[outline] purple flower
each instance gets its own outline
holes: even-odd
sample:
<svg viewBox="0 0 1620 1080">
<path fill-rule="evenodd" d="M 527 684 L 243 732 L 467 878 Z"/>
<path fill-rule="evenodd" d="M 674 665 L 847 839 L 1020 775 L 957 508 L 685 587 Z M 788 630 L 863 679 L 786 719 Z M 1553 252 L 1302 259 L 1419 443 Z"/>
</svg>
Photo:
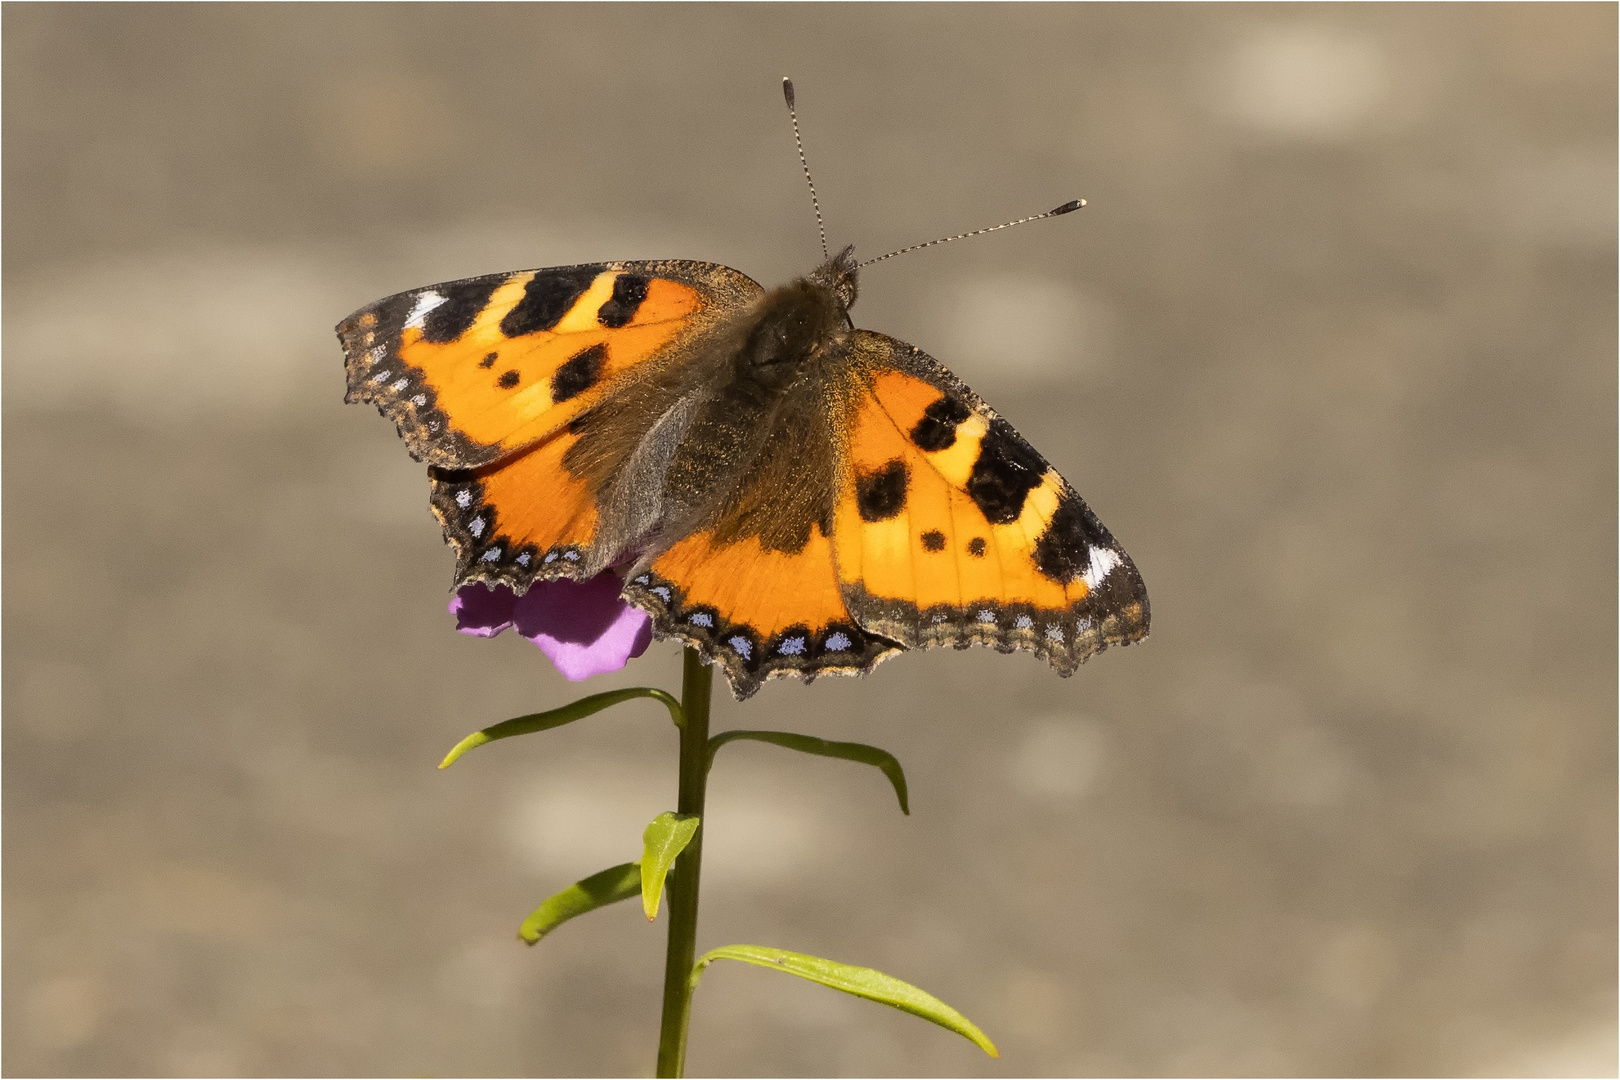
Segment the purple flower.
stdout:
<svg viewBox="0 0 1620 1080">
<path fill-rule="evenodd" d="M 470 583 L 459 588 L 448 609 L 457 617 L 457 631 L 478 637 L 493 637 L 509 627 L 538 646 L 564 676 L 573 682 L 623 668 L 630 659 L 642 655 L 651 641 L 651 617 L 619 598 L 623 580 L 609 570 L 588 581 L 553 580 L 535 583 L 520 597 L 509 587 Z"/>
</svg>

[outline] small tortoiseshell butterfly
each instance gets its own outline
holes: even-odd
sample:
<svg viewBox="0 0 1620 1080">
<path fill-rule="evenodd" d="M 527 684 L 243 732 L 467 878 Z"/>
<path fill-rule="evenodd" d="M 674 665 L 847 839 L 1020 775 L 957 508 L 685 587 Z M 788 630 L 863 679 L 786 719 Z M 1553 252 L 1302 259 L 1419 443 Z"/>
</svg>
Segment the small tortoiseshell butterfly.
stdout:
<svg viewBox="0 0 1620 1080">
<path fill-rule="evenodd" d="M 1018 432 L 940 363 L 907 343 L 853 325 L 848 314 L 857 297 L 858 266 L 848 246 L 807 276 L 770 292 L 733 268 L 693 261 L 611 262 L 505 273 L 450 282 L 393 295 L 354 312 L 336 328 L 347 357 L 348 401 L 372 402 L 396 424 L 412 456 L 430 465 L 432 507 L 457 555 L 456 582 L 503 583 L 520 593 L 537 580 L 590 578 L 611 567 L 625 574 L 624 598 L 650 613 L 658 637 L 679 639 L 719 664 L 739 700 L 778 675 L 861 674 L 903 649 L 979 644 L 1032 651 L 1067 676 L 1093 653 L 1147 636 L 1150 604 L 1135 565 L 1075 491 Z"/>
</svg>

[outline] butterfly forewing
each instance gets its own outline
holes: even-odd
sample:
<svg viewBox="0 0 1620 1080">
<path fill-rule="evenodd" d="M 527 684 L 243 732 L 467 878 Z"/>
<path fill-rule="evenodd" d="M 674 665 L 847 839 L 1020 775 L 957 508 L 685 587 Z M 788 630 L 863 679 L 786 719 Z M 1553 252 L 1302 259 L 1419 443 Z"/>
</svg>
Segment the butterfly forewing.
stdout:
<svg viewBox="0 0 1620 1080">
<path fill-rule="evenodd" d="M 413 455 L 440 468 L 469 469 L 485 466 L 553 434 L 607 393 L 617 376 L 645 362 L 667 358 L 743 308 L 762 290 L 741 273 L 715 264 L 681 261 L 588 264 L 463 279 L 391 296 L 355 312 L 337 327 L 347 357 L 348 400 L 370 402 L 397 424 Z"/>
<path fill-rule="evenodd" d="M 849 426 L 847 452 L 850 468 L 837 512 L 835 548 L 843 594 L 853 617 L 868 630 L 910 647 L 982 643 L 1002 650 L 1033 650 L 1065 675 L 1108 644 L 1126 644 L 1147 635 L 1149 603 L 1134 564 L 1064 479 L 1004 420 L 935 360 L 903 342 L 867 331 L 855 331 L 852 353 L 867 387 Z"/>
</svg>

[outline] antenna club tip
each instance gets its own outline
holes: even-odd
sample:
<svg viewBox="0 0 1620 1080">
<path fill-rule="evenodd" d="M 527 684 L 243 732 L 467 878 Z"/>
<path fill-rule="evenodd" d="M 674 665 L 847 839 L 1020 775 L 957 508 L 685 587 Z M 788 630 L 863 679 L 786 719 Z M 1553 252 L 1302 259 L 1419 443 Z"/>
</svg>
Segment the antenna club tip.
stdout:
<svg viewBox="0 0 1620 1080">
<path fill-rule="evenodd" d="M 795 103 L 795 97 L 793 85 L 790 78 L 784 77 L 782 81 L 784 97 L 788 106 L 793 109 Z"/>
<path fill-rule="evenodd" d="M 1059 206 L 1049 212 L 1049 216 L 1057 216 L 1069 213 L 1084 207 L 1088 204 L 1085 199 L 1076 199 Z"/>
</svg>

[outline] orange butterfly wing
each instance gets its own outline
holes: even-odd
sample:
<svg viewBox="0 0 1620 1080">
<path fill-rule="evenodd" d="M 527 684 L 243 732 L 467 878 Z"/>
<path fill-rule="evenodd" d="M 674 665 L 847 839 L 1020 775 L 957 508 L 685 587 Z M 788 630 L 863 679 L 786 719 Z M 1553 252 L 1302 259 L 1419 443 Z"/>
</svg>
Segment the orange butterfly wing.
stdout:
<svg viewBox="0 0 1620 1080">
<path fill-rule="evenodd" d="M 711 532 L 700 532 L 678 542 L 627 583 L 625 596 L 652 614 L 660 637 L 675 637 L 718 660 L 739 700 L 750 697 L 768 677 L 795 674 L 808 680 L 820 673 L 860 674 L 900 649 L 895 643 L 863 631 L 850 615 L 843 598 L 833 560 L 832 541 L 814 526 L 804 547 L 795 552 L 765 550 L 758 535 L 720 543 Z"/>
<path fill-rule="evenodd" d="M 608 391 L 614 376 L 648 360 L 668 358 L 759 296 L 761 286 L 738 272 L 716 264 L 680 261 L 587 264 L 470 278 L 397 294 L 358 310 L 336 328 L 346 354 L 348 401 L 372 402 L 397 425 L 412 455 L 440 468 L 467 469 L 488 465 L 559 430 Z"/>
<path fill-rule="evenodd" d="M 458 556 L 456 582 L 478 580 L 524 588 L 535 579 L 573 577 L 598 523 L 593 491 L 563 465 L 563 457 L 576 440 L 567 423 L 612 392 L 617 377 L 645 364 L 679 364 L 713 330 L 725 325 L 763 291 L 750 277 L 716 264 L 682 260 L 593 264 L 500 274 L 437 285 L 387 297 L 354 313 L 337 327 L 347 358 L 348 400 L 371 402 L 396 423 L 412 455 L 433 465 L 432 506 Z"/>
<path fill-rule="evenodd" d="M 939 363 L 908 344 L 868 331 L 855 331 L 852 354 L 866 387 L 849 423 L 847 454 L 849 466 L 836 517 L 834 547 L 842 592 L 850 612 L 862 628 L 908 647 L 990 645 L 1002 651 L 1033 650 L 1065 675 L 1108 644 L 1129 644 L 1148 633 L 1149 607 L 1145 588 L 1133 562 L 1064 479 L 1004 420 Z"/>
<path fill-rule="evenodd" d="M 1047 659 L 1063 675 L 1109 644 L 1126 644 L 1148 633 L 1148 599 L 1134 564 L 1066 482 L 1003 420 L 940 364 L 907 344 L 859 329 L 847 341 L 844 371 L 824 388 L 825 426 L 797 437 L 834 442 L 837 500 L 829 521 L 811 528 L 808 541 L 798 551 L 769 551 L 755 534 L 717 540 L 734 520 L 680 540 L 627 583 L 626 596 L 653 614 L 660 636 L 678 637 L 718 660 L 739 698 L 747 698 L 772 675 L 863 672 L 905 648 L 983 643 L 1007 652 L 1025 648 Z"/>
<path fill-rule="evenodd" d="M 507 584 L 522 592 L 532 581 L 586 576 L 575 572 L 595 535 L 597 522 L 596 498 L 587 483 L 569 473 L 562 459 L 577 438 L 565 429 L 533 446 L 496 463 L 477 470 L 431 469 L 431 504 L 457 557 L 456 585 L 472 581 Z"/>
</svg>

